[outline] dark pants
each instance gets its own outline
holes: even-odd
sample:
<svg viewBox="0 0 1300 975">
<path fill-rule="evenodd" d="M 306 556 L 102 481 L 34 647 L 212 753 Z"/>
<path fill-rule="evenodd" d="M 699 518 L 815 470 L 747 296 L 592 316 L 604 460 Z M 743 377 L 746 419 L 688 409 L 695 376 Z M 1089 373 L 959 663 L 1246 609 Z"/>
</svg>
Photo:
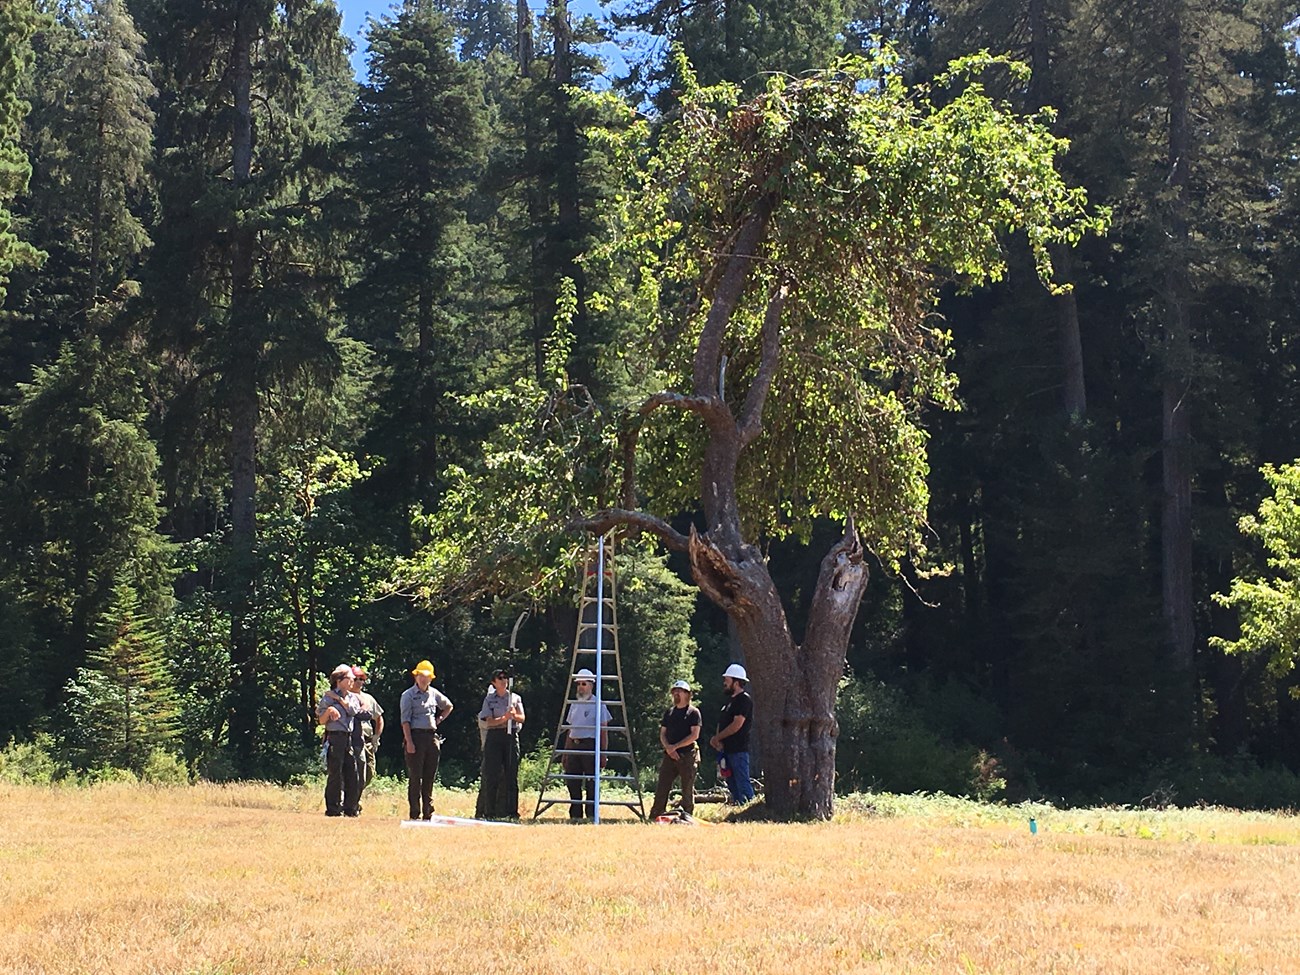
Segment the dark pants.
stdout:
<svg viewBox="0 0 1300 975">
<path fill-rule="evenodd" d="M 694 810 L 694 782 L 699 762 L 699 750 L 694 744 L 687 748 L 679 749 L 677 759 L 670 758 L 666 752 L 662 755 L 654 801 L 649 815 L 651 819 L 665 814 L 673 782 L 680 777 L 682 796 L 680 806 L 686 813 L 691 814 Z"/>
<path fill-rule="evenodd" d="M 408 800 L 410 819 L 431 819 L 433 812 L 433 790 L 440 758 L 440 745 L 433 729 L 411 729 L 411 737 L 416 751 L 404 753 L 408 775 Z"/>
<path fill-rule="evenodd" d="M 354 816 L 358 814 L 359 796 L 360 792 L 355 755 L 352 748 L 351 733 L 344 731 L 330 731 L 325 734 L 328 742 L 327 759 L 327 777 L 324 795 L 326 807 L 326 815 L 333 816 L 347 815 Z"/>
<path fill-rule="evenodd" d="M 569 738 L 566 748 L 586 750 L 586 754 L 572 754 L 564 756 L 563 767 L 567 776 L 583 776 L 583 778 L 566 778 L 566 784 L 571 801 L 569 815 L 570 820 L 580 820 L 587 816 L 593 816 L 595 809 L 595 775 L 596 771 L 594 751 L 596 739 L 577 739 Z M 583 800 L 584 784 L 588 802 L 584 805 Z"/>
<path fill-rule="evenodd" d="M 475 817 L 481 819 L 495 819 L 518 818 L 518 773 L 520 754 L 518 735 L 509 733 L 505 728 L 492 728 L 487 731 L 483 747 L 480 786 L 476 806 Z"/>
</svg>

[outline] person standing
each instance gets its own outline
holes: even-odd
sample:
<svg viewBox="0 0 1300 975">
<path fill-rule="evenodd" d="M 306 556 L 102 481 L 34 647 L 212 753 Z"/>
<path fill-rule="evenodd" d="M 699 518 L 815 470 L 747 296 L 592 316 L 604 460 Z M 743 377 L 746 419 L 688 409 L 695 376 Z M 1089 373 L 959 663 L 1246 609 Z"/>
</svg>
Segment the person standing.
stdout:
<svg viewBox="0 0 1300 975">
<path fill-rule="evenodd" d="M 358 665 L 353 667 L 354 691 L 361 702 L 363 710 L 359 723 L 361 743 L 357 755 L 359 786 L 359 798 L 374 777 L 376 766 L 376 751 L 384 727 L 383 708 L 374 697 L 364 689 L 369 677 L 363 666 Z M 354 742 L 356 736 L 354 727 Z"/>
<path fill-rule="evenodd" d="M 476 804 L 475 819 L 518 819 L 518 773 L 520 757 L 519 732 L 526 718 L 521 697 L 510 689 L 511 675 L 506 669 L 496 669 L 478 717 L 486 730 L 482 745 L 482 759 L 480 785 Z"/>
<path fill-rule="evenodd" d="M 606 763 L 604 753 L 609 745 L 607 727 L 611 720 L 611 713 L 602 702 L 598 713 L 594 698 L 595 674 L 584 668 L 573 677 L 577 685 L 577 700 L 570 704 L 567 717 L 567 734 L 563 767 L 566 774 L 566 784 L 571 801 L 569 819 L 576 822 L 595 812 L 596 763 L 595 759 L 596 735 L 599 728 L 602 769 Z M 586 802 L 583 801 L 584 783 L 586 788 Z"/>
<path fill-rule="evenodd" d="M 453 710 L 452 701 L 431 685 L 436 673 L 430 661 L 422 659 L 412 671 L 414 684 L 401 695 L 399 708 L 404 740 L 406 765 L 408 774 L 408 803 L 411 820 L 431 820 L 434 809 L 432 796 L 440 758 L 440 739 L 436 732 L 437 728 Z"/>
<path fill-rule="evenodd" d="M 327 776 L 324 796 L 327 816 L 335 817 L 345 815 L 351 817 L 359 815 L 359 784 L 353 740 L 353 727 L 362 708 L 360 699 L 352 692 L 352 668 L 346 664 L 340 664 L 330 673 L 331 687 L 321 698 L 316 709 L 318 722 L 325 726 Z"/>
<path fill-rule="evenodd" d="M 649 817 L 651 821 L 666 814 L 668 798 L 674 781 L 680 778 L 682 795 L 680 808 L 689 815 L 694 812 L 694 782 L 699 762 L 699 750 L 697 744 L 702 722 L 701 713 L 691 702 L 692 692 L 690 683 L 679 679 L 671 687 L 672 706 L 666 710 L 660 722 L 659 737 L 663 753 L 660 764 L 656 791 Z"/>
<path fill-rule="evenodd" d="M 742 804 L 755 798 L 749 770 L 749 745 L 753 706 L 752 699 L 747 690 L 747 672 L 742 665 L 733 663 L 724 671 L 723 684 L 726 701 L 720 712 L 717 731 L 710 741 L 710 745 L 719 755 L 719 767 L 728 770 L 731 775 L 724 777 L 733 804 Z"/>
</svg>

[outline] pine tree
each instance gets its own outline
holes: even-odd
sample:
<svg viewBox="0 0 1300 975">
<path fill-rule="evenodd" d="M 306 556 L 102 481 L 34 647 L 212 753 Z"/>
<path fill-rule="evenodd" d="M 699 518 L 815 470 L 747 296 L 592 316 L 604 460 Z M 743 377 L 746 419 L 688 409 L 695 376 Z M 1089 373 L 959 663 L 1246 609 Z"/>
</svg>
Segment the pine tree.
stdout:
<svg viewBox="0 0 1300 975">
<path fill-rule="evenodd" d="M 18 265 L 34 265 L 40 262 L 40 253 L 15 233 L 9 207 L 14 198 L 25 192 L 30 174 L 30 164 L 19 142 L 21 124 L 30 106 L 22 97 L 23 76 L 31 60 L 30 38 L 39 23 L 31 0 L 10 0 L 0 7 L 0 309 L 5 305 L 8 275 Z"/>
<path fill-rule="evenodd" d="M 179 748 L 180 706 L 175 684 L 168 667 L 166 647 L 162 635 L 129 584 L 120 583 L 114 587 L 112 601 L 99 624 L 96 644 L 88 651 L 86 664 L 65 686 L 63 746 L 78 767 L 89 769 L 111 766 L 142 773 L 155 750 L 175 752 Z"/>
<path fill-rule="evenodd" d="M 451 395 L 468 391 L 473 366 L 471 345 L 478 327 L 471 319 L 464 292 L 474 273 L 472 264 L 477 248 L 466 222 L 465 207 L 485 161 L 484 104 L 472 67 L 455 59 L 451 27 L 430 0 L 409 0 L 393 17 L 371 22 L 369 75 L 350 117 L 350 193 L 356 209 L 351 244 L 359 273 L 347 296 L 354 333 L 377 351 L 382 370 L 378 421 L 394 432 L 374 445 L 406 483 L 406 496 L 427 500 L 444 466 L 452 460 L 456 426 Z"/>
<path fill-rule="evenodd" d="M 273 392 L 286 413 L 298 415 L 323 403 L 344 359 L 330 311 L 341 269 L 323 217 L 322 200 L 333 184 L 325 173 L 332 145 L 340 138 L 350 83 L 337 11 L 331 0 L 240 0 L 232 4 L 198 5 L 182 0 L 159 0 L 146 27 L 168 97 L 159 108 L 158 143 L 162 216 L 148 282 L 154 340 L 177 369 L 168 377 L 176 386 L 164 436 L 178 505 L 222 492 L 228 499 L 228 553 L 222 577 L 232 616 L 229 735 L 242 771 L 253 772 L 259 747 L 256 700 L 259 677 L 256 577 L 256 516 L 259 461 L 273 465 L 281 429 L 301 435 L 302 423 L 280 423 L 279 409 L 264 410 L 264 399 Z M 328 410 L 317 410 L 314 417 L 328 429 Z M 215 446 L 218 429 L 227 439 L 224 452 Z"/>
<path fill-rule="evenodd" d="M 689 0 L 640 0 L 612 18 L 617 26 L 647 33 L 670 41 L 686 55 L 703 84 L 730 81 L 745 85 L 748 91 L 761 86 L 764 72 L 782 71 L 794 74 L 814 68 L 826 67 L 850 47 L 864 48 L 864 35 L 890 13 L 898 14 L 895 3 L 864 4 L 846 0 L 815 0 L 794 5 L 776 0 L 714 0 L 700 4 Z M 653 91 L 671 98 L 671 93 L 662 89 L 663 82 L 672 78 L 673 66 L 662 50 L 635 63 L 626 84 L 641 97 Z"/>
<path fill-rule="evenodd" d="M 26 605 L 40 625 L 41 639 L 31 647 L 31 683 L 44 694 L 52 695 L 80 661 L 97 621 L 105 611 L 119 582 L 127 580 L 148 612 L 158 612 L 166 603 L 170 594 L 172 547 L 158 532 L 161 514 L 157 481 L 158 454 L 144 427 L 146 407 L 139 360 L 125 349 L 106 349 L 98 338 L 89 336 L 65 345 L 55 363 L 38 369 L 31 383 L 20 386 L 20 400 L 7 411 L 8 426 L 3 435 L 3 451 L 14 459 L 4 485 L 2 535 Z"/>
<path fill-rule="evenodd" d="M 32 365 L 52 361 L 64 341 L 88 330 L 112 331 L 127 328 L 117 314 L 138 291 L 139 263 L 150 242 L 146 221 L 152 214 L 152 99 L 157 95 L 143 58 L 143 41 L 121 0 L 100 0 L 86 5 L 65 5 L 38 36 L 30 94 L 32 106 L 25 139 L 33 163 L 33 178 L 22 210 L 31 239 L 50 255 L 41 270 L 14 275 L 11 316 L 5 336 L 12 350 L 6 365 L 15 382 L 29 378 Z"/>
</svg>

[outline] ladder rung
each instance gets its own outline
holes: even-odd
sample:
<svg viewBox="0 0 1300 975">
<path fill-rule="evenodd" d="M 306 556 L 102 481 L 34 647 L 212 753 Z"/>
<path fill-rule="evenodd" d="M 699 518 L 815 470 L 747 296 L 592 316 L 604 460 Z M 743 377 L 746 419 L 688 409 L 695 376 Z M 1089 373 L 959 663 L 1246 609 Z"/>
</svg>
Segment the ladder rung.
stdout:
<svg viewBox="0 0 1300 975">
<path fill-rule="evenodd" d="M 550 773 L 544 777 L 545 781 L 573 781 L 577 780 L 588 781 L 592 781 L 594 776 L 563 773 Z M 635 781 L 634 777 L 625 775 L 603 775 L 599 777 L 602 783 L 613 782 L 628 782 Z"/>
<path fill-rule="evenodd" d="M 554 749 L 554 755 L 594 755 L 593 751 L 589 749 Z M 602 749 L 600 754 L 604 757 L 619 757 L 624 758 L 631 757 L 632 751 L 614 751 Z"/>
<path fill-rule="evenodd" d="M 553 797 L 543 796 L 539 801 L 548 805 L 559 804 L 565 804 L 591 806 L 597 804 L 590 800 L 580 799 L 572 799 L 568 796 L 560 797 Z M 643 803 L 629 800 L 607 800 L 602 798 L 598 804 L 599 806 L 612 805 L 635 807 L 640 807 Z"/>
</svg>

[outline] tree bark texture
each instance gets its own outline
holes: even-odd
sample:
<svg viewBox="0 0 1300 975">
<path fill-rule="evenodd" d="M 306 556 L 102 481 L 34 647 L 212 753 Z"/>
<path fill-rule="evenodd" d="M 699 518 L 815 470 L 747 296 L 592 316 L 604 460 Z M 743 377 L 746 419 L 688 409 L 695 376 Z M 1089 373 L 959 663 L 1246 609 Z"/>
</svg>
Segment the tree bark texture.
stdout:
<svg viewBox="0 0 1300 975">
<path fill-rule="evenodd" d="M 1186 53 L 1182 39 L 1183 17 L 1179 5 L 1175 5 L 1165 30 L 1167 81 L 1169 104 L 1168 156 L 1170 197 L 1167 221 L 1169 249 L 1166 255 L 1164 283 L 1166 303 L 1162 395 L 1163 508 L 1162 513 L 1162 584 L 1163 610 L 1173 669 L 1185 676 L 1189 700 L 1194 661 L 1194 608 L 1192 566 L 1193 544 L 1192 536 L 1190 384 L 1191 366 L 1191 288 L 1186 269 L 1189 234 L 1187 210 L 1190 142 Z"/>
<path fill-rule="evenodd" d="M 689 549 L 693 577 L 705 594 L 728 613 L 743 646 L 754 704 L 754 731 L 758 753 L 763 756 L 764 798 L 769 809 L 777 815 L 827 819 L 833 813 L 837 725 L 835 701 L 851 630 L 869 578 L 857 532 L 850 522 L 842 538 L 822 560 L 803 644 L 797 644 L 790 631 L 784 608 L 760 550 L 745 543 L 728 554 L 708 537 L 692 532 Z"/>
<path fill-rule="evenodd" d="M 258 640 L 255 622 L 256 460 L 260 408 L 257 377 L 258 342 L 251 305 L 255 240 L 241 213 L 235 213 L 231 247 L 230 362 L 230 391 L 232 602 L 230 738 L 241 772 L 252 773 L 257 734 L 257 709 L 251 689 L 255 687 Z M 232 143 L 232 170 L 238 208 L 251 178 L 253 139 L 252 114 L 252 49 L 258 27 L 251 5 L 243 4 L 236 19 L 231 68 L 233 112 Z"/>
</svg>

